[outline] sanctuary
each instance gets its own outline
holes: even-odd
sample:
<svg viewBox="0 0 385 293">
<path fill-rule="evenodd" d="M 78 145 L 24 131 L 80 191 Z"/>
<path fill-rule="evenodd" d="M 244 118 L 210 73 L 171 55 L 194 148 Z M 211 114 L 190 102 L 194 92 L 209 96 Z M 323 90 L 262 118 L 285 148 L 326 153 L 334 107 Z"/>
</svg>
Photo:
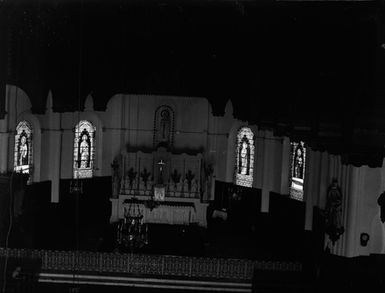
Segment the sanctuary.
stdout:
<svg viewBox="0 0 385 293">
<path fill-rule="evenodd" d="M 218 217 L 231 218 L 232 197 L 250 193 L 256 204 L 246 204 L 243 209 L 248 215 L 270 213 L 275 206 L 274 194 L 280 194 L 282 199 L 291 199 L 303 212 L 296 214 L 288 208 L 287 212 L 291 220 L 299 217 L 300 229 L 312 231 L 314 222 L 314 208 L 324 209 L 329 205 L 327 191 L 334 178 L 342 193 L 339 224 L 345 230 L 337 238 L 335 245 L 331 246 L 327 234 L 324 246 L 330 246 L 334 253 L 351 256 L 383 251 L 384 246 L 377 199 L 383 185 L 383 168 L 355 167 L 342 164 L 339 156 L 314 151 L 301 140 L 296 141 L 284 136 L 276 136 L 272 131 L 233 118 L 231 100 L 227 103 L 225 116 L 213 116 L 210 104 L 206 98 L 166 96 L 118 94 L 110 98 L 106 111 L 94 111 L 92 95 L 86 99 L 83 111 L 58 113 L 53 111 L 53 95 L 48 94 L 45 114 L 32 114 L 29 97 L 22 89 L 7 85 L 7 115 L 1 121 L 0 167 L 2 172 L 12 171 L 28 175 L 28 184 L 32 186 L 40 182 L 50 182 L 50 202 L 59 205 L 70 198 L 68 193 L 77 190 L 82 183 L 93 178 L 110 178 L 109 189 L 88 191 L 82 189 L 84 200 L 90 202 L 102 197 L 106 198 L 104 209 L 110 223 L 115 223 L 124 219 L 131 199 L 136 198 L 144 223 L 208 227 L 208 222 Z M 371 245 L 363 247 L 356 241 L 363 231 L 371 237 Z M 243 221 L 255 229 L 255 219 Z M 234 187 L 222 189 L 224 182 Z"/>
</svg>

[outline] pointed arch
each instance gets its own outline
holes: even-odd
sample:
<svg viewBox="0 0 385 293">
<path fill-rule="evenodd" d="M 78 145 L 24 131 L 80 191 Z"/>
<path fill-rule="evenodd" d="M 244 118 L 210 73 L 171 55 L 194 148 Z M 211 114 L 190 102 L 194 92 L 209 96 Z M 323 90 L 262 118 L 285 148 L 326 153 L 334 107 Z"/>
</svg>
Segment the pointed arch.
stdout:
<svg viewBox="0 0 385 293">
<path fill-rule="evenodd" d="M 15 141 L 14 150 L 14 171 L 20 173 L 30 174 L 33 161 L 33 146 L 32 142 L 33 138 L 31 124 L 26 120 L 21 120 L 16 127 Z"/>
<path fill-rule="evenodd" d="M 93 177 L 95 160 L 95 138 L 96 128 L 90 121 L 86 120 L 82 120 L 75 126 L 74 133 L 74 145 L 73 168 L 73 178 L 89 178 Z"/>
<path fill-rule="evenodd" d="M 236 141 L 236 155 L 235 163 L 236 161 L 235 170 L 235 184 L 238 185 L 248 187 L 252 187 L 253 183 L 254 167 L 254 154 L 255 150 L 254 139 L 254 134 L 249 127 L 241 127 L 238 131 Z"/>
<path fill-rule="evenodd" d="M 290 185 L 290 197 L 294 199 L 301 200 L 302 202 L 303 198 L 304 185 L 305 175 L 306 155 L 306 150 L 305 143 L 302 141 L 298 142 L 291 142 L 291 156 L 290 181 L 289 179 Z"/>
</svg>

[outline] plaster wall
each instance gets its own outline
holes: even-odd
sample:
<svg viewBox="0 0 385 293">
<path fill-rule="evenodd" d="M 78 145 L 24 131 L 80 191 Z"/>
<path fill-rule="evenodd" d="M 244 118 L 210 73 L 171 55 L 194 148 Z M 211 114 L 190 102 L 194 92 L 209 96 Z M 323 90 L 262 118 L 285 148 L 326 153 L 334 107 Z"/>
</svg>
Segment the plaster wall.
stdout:
<svg viewBox="0 0 385 293">
<path fill-rule="evenodd" d="M 358 255 L 368 255 L 372 253 L 385 253 L 385 226 L 380 219 L 380 209 L 377 200 L 379 196 L 384 190 L 384 180 L 385 170 L 384 166 L 381 168 L 370 168 L 366 166 L 361 168 L 360 179 L 362 186 L 359 190 L 358 205 L 357 213 L 358 223 L 355 233 L 356 233 L 357 240 L 354 244 L 355 253 Z M 361 233 L 369 233 L 370 238 L 367 246 L 361 246 L 359 238 Z"/>
</svg>

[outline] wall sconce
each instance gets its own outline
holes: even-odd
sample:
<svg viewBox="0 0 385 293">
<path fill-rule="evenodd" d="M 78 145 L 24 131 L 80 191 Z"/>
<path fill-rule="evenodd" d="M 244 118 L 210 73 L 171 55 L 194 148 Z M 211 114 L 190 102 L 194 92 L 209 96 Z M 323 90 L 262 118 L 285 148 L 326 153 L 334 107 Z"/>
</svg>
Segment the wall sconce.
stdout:
<svg viewBox="0 0 385 293">
<path fill-rule="evenodd" d="M 368 242 L 370 238 L 369 234 L 367 233 L 361 233 L 360 236 L 360 242 L 361 246 L 366 247 Z"/>
</svg>

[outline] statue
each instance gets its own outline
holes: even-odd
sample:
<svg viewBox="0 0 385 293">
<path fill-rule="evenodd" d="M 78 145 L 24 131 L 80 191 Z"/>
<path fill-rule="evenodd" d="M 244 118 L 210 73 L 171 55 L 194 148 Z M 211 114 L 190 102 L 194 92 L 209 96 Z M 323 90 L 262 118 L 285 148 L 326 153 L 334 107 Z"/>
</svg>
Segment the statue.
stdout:
<svg viewBox="0 0 385 293">
<path fill-rule="evenodd" d="M 378 205 L 380 206 L 380 218 L 382 223 L 385 223 L 385 190 L 379 197 L 377 201 Z"/>
<path fill-rule="evenodd" d="M 163 105 L 156 109 L 155 116 L 156 121 L 155 123 L 154 142 L 154 146 L 157 147 L 161 146 L 167 149 L 167 148 L 171 147 L 172 143 L 173 131 L 174 117 L 173 110 L 168 105 Z"/>
<path fill-rule="evenodd" d="M 250 152 L 250 148 L 248 144 L 246 136 L 243 137 L 241 145 L 239 152 L 239 160 L 238 158 L 239 164 L 238 169 L 238 173 L 244 175 L 249 175 L 249 162 Z"/>
<path fill-rule="evenodd" d="M 304 161 L 303 156 L 303 151 L 299 144 L 295 152 L 294 167 L 294 172 L 293 177 L 303 179 L 303 165 Z"/>
<path fill-rule="evenodd" d="M 327 193 L 327 200 L 325 212 L 326 220 L 326 233 L 329 235 L 330 241 L 331 239 L 333 246 L 340 237 L 344 232 L 344 229 L 342 221 L 342 195 L 340 187 L 339 188 L 337 179 L 333 179 L 332 183 L 329 187 Z"/>
<path fill-rule="evenodd" d="M 162 110 L 160 115 L 161 117 L 160 125 L 161 137 L 161 141 L 166 142 L 168 142 L 169 138 L 170 124 L 170 114 L 168 110 Z"/>
<path fill-rule="evenodd" d="M 244 142 L 242 143 L 241 156 L 241 174 L 246 175 L 247 173 L 247 146 L 246 142 Z"/>
<path fill-rule="evenodd" d="M 89 167 L 90 155 L 90 150 L 89 139 L 86 133 L 84 132 L 83 132 L 80 144 L 79 145 L 79 162 L 78 164 L 79 168 L 87 168 Z"/>
<path fill-rule="evenodd" d="M 18 164 L 19 166 L 28 165 L 28 148 L 27 139 L 25 133 L 23 134 L 25 135 L 21 134 L 19 149 L 19 157 Z"/>
</svg>

